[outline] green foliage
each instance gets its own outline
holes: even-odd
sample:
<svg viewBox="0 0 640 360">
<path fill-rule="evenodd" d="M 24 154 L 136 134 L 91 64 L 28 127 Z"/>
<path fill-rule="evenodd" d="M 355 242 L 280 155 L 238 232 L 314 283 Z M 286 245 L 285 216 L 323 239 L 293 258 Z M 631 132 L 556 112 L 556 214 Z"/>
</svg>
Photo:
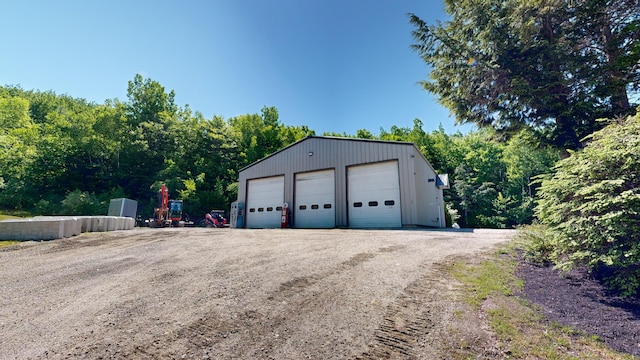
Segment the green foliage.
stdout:
<svg viewBox="0 0 640 360">
<path fill-rule="evenodd" d="M 29 100 L 19 97 L 0 97 L 0 206 L 14 208 L 18 209 L 27 206 L 28 199 L 23 197 L 23 192 L 25 188 L 27 179 L 30 175 L 29 168 L 36 152 L 36 145 L 38 137 L 36 126 L 29 116 Z"/>
<path fill-rule="evenodd" d="M 59 210 L 59 206 L 58 206 L 50 201 L 45 199 L 40 199 L 34 204 L 32 208 L 32 212 L 36 215 L 52 215 L 57 214 Z"/>
<path fill-rule="evenodd" d="M 0 209 L 31 209 L 37 214 L 78 214 L 93 211 L 101 214 L 110 197 L 126 197 L 136 199 L 150 217 L 157 196 L 151 185 L 165 183 L 169 186 L 172 198 L 184 198 L 185 210 L 198 217 L 213 208 L 227 209 L 237 195 L 237 173 L 239 169 L 277 150 L 314 133 L 305 126 L 286 126 L 280 123 L 277 108 L 265 106 L 260 114 L 249 114 L 226 120 L 218 116 L 208 119 L 186 106 L 181 108 L 174 103 L 175 93 L 167 90 L 156 81 L 137 75 L 128 83 L 127 101 L 109 100 L 102 104 L 95 104 L 51 92 L 25 91 L 17 87 L 0 87 L 0 194 Z"/>
<path fill-rule="evenodd" d="M 480 306 L 482 302 L 491 296 L 498 294 L 510 296 L 516 291 L 521 290 L 523 286 L 522 281 L 515 276 L 515 267 L 510 265 L 513 261 L 505 257 L 496 256 L 494 259 L 482 261 L 479 265 L 472 266 L 462 263 L 456 263 L 452 270 L 453 276 L 459 281 L 465 284 L 468 289 L 467 301 L 476 308 Z"/>
<path fill-rule="evenodd" d="M 61 203 L 61 207 L 58 214 L 63 215 L 87 215 L 106 214 L 108 209 L 108 205 L 105 209 L 105 204 L 100 202 L 96 196 L 92 194 L 78 190 L 75 190 L 68 193 Z"/>
<path fill-rule="evenodd" d="M 553 237 L 554 247 L 553 261 L 563 270 L 576 265 L 585 265 L 594 270 L 604 266 L 614 273 L 610 279 L 611 285 L 628 295 L 640 290 L 640 244 L 637 240 L 640 226 L 640 114 L 613 122 L 590 137 L 590 142 L 585 148 L 558 162 L 555 174 L 544 177 L 540 190 L 540 200 L 535 212 L 540 220 L 547 225 Z"/>
<path fill-rule="evenodd" d="M 517 0 L 445 0 L 445 9 L 451 17 L 445 23 L 428 24 L 411 13 L 410 22 L 414 27 L 415 50 L 430 68 L 430 79 L 422 82 L 423 88 L 437 96 L 439 102 L 448 108 L 459 122 L 476 124 L 481 127 L 490 126 L 505 134 L 514 134 L 523 129 L 534 129 L 539 137 L 560 148 L 581 148 L 580 139 L 601 127 L 596 118 L 611 117 L 633 113 L 634 109 L 629 100 L 639 94 L 640 78 L 637 65 L 640 61 L 640 19 L 637 15 L 637 0 L 604 1 L 600 0 L 575 1 L 571 0 L 531 1 Z"/>
<path fill-rule="evenodd" d="M 460 217 L 457 210 L 449 203 L 445 203 L 445 226 L 448 228 L 452 227 L 453 224 L 457 222 Z"/>
<path fill-rule="evenodd" d="M 555 161 L 559 159 L 559 152 L 552 148 L 541 145 L 531 131 L 523 131 L 504 142 L 500 141 L 495 132 L 490 129 L 484 129 L 464 135 L 460 134 L 447 135 L 442 127 L 428 134 L 422 130 L 422 122 L 415 118 L 413 128 L 404 128 L 393 126 L 388 132 L 381 128 L 380 139 L 412 142 L 416 144 L 438 173 L 448 173 L 452 186 L 451 190 L 444 192 L 445 202 L 459 215 L 459 219 L 453 220 L 463 227 L 511 228 L 517 225 L 531 223 L 533 219 L 534 198 L 538 184 L 531 182 L 535 176 L 549 171 Z"/>
<path fill-rule="evenodd" d="M 4 220 L 15 219 L 19 219 L 23 217 L 28 217 L 28 214 L 23 214 L 25 213 L 20 214 L 13 212 L 11 213 L 0 213 L 0 221 Z"/>
<path fill-rule="evenodd" d="M 226 189 L 226 193 L 227 193 L 230 199 L 235 199 L 237 198 L 238 190 L 238 182 L 233 182 L 228 185 Z"/>
<path fill-rule="evenodd" d="M 43 215 L 86 213 L 92 211 L 104 213 L 103 207 L 112 198 L 126 197 L 138 200 L 141 216 L 150 216 L 157 200 L 156 191 L 164 182 L 169 188 L 171 198 L 185 200 L 185 212 L 196 218 L 213 209 L 226 209 L 238 197 L 237 178 L 240 169 L 315 132 L 305 126 L 287 126 L 280 122 L 278 109 L 264 106 L 258 114 L 246 114 L 227 119 L 217 116 L 206 118 L 199 112 L 174 104 L 174 91 L 168 91 L 158 82 L 137 75 L 128 84 L 127 101 L 109 100 L 102 104 L 95 104 L 51 92 L 25 91 L 17 87 L 0 87 L 0 141 L 0 209 L 27 209 Z M 531 221 L 532 200 L 536 188 L 528 183 L 528 179 L 549 169 L 545 149 L 536 146 L 534 136 L 518 136 L 506 143 L 499 143 L 491 130 L 468 133 L 447 135 L 442 127 L 430 133 L 425 132 L 420 119 L 414 119 L 411 127 L 392 126 L 388 132 L 381 128 L 379 136 L 360 128 L 356 134 L 324 134 L 338 136 L 413 142 L 439 173 L 448 173 L 454 189 L 445 192 L 445 199 L 451 214 L 461 214 L 455 220 L 462 226 L 507 227 Z"/>
<path fill-rule="evenodd" d="M 194 179 L 185 179 L 184 181 L 183 179 L 184 189 L 180 190 L 178 190 L 179 198 L 180 199 L 189 201 L 188 200 L 196 195 L 196 183 Z"/>
<path fill-rule="evenodd" d="M 504 167 L 501 161 L 502 150 L 498 143 L 489 141 L 491 134 L 485 131 L 465 137 L 461 144 L 465 150 L 462 163 L 455 169 L 453 187 L 460 200 L 460 206 L 462 210 L 463 223 L 467 226 L 474 227 L 494 227 L 505 222 L 490 217 L 499 215 L 492 211 L 493 203 L 501 190 L 501 184 L 504 179 Z"/>
<path fill-rule="evenodd" d="M 486 324 L 494 336 L 489 342 L 493 354 L 502 354 L 502 358 L 527 359 L 632 359 L 632 355 L 617 353 L 607 349 L 596 337 L 587 335 L 582 331 L 549 323 L 534 306 L 513 295 L 521 291 L 523 286 L 523 281 L 515 276 L 519 263 L 513 260 L 512 249 L 500 249 L 501 254 L 487 260 L 464 264 L 457 262 L 449 269 L 462 286 L 464 292 L 462 299 L 473 306 L 468 310 L 459 306 L 451 325 L 448 334 L 452 344 L 448 358 L 455 359 L 474 359 L 483 354 L 480 358 L 488 358 L 492 356 L 486 352 L 487 342 L 474 340 L 477 336 L 476 332 L 469 329 L 487 329 L 482 325 Z M 455 339 L 461 339 L 458 344 Z"/>
<path fill-rule="evenodd" d="M 0 248 L 17 244 L 19 243 L 19 241 L 13 240 L 0 240 Z"/>
<path fill-rule="evenodd" d="M 546 226 L 538 224 L 531 224 L 533 225 L 524 226 L 518 229 L 515 239 L 516 242 L 520 244 L 524 250 L 524 257 L 527 262 L 538 265 L 543 266 L 551 263 L 553 258 L 554 248 L 553 236 L 547 230 Z"/>
</svg>

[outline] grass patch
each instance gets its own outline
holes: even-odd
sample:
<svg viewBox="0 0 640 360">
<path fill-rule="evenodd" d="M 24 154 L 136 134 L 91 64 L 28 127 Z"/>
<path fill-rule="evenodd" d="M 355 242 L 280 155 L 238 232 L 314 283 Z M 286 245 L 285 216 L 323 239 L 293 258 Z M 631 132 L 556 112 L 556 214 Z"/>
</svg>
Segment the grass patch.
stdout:
<svg viewBox="0 0 640 360">
<path fill-rule="evenodd" d="M 631 355 L 619 353 L 609 349 L 597 338 L 568 327 L 562 327 L 556 324 L 551 324 L 545 320 L 538 309 L 517 296 L 523 288 L 523 281 L 515 275 L 517 265 L 514 248 L 505 248 L 486 259 L 480 259 L 474 263 L 464 262 L 455 262 L 450 269 L 451 275 L 463 285 L 462 301 L 470 306 L 466 312 L 459 310 L 455 313 L 454 321 L 466 322 L 477 321 L 471 319 L 483 319 L 490 329 L 492 341 L 487 340 L 473 345 L 463 344 L 466 348 L 462 352 L 458 343 L 455 347 L 456 360 L 483 353 L 487 354 L 487 349 L 491 349 L 492 356 L 521 359 L 635 359 Z M 465 326 L 458 326 L 456 331 L 462 334 L 465 330 Z"/>
<path fill-rule="evenodd" d="M 19 243 L 19 241 L 11 240 L 0 240 L 0 248 L 13 245 Z"/>
<path fill-rule="evenodd" d="M 13 219 L 17 219 L 21 217 L 11 215 L 1 214 L 0 215 L 0 221 L 4 220 Z"/>
<path fill-rule="evenodd" d="M 464 284 L 467 290 L 465 300 L 476 308 L 480 306 L 482 302 L 491 296 L 499 295 L 510 296 L 516 292 L 522 290 L 524 284 L 521 279 L 515 277 L 516 262 L 506 255 L 511 253 L 511 249 L 502 249 L 497 256 L 492 259 L 482 260 L 480 264 L 471 266 L 463 262 L 457 262 L 453 265 L 452 274 L 457 280 Z"/>
<path fill-rule="evenodd" d="M 24 211 L 8 210 L 0 210 L 0 221 L 10 219 L 14 219 L 30 217 L 33 216 L 29 213 Z"/>
</svg>

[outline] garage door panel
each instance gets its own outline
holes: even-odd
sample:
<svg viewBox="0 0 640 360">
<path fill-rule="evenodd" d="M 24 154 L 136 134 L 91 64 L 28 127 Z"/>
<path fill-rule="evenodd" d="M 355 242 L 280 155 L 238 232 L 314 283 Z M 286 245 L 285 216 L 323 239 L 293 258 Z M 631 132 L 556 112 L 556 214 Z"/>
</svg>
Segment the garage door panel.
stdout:
<svg viewBox="0 0 640 360">
<path fill-rule="evenodd" d="M 248 187 L 246 211 L 246 220 L 248 228 L 275 228 L 280 227 L 281 213 L 278 209 L 281 209 L 284 197 L 284 176 L 279 176 L 261 179 L 248 180 Z"/>
<path fill-rule="evenodd" d="M 401 227 L 400 195 L 398 166 L 397 161 L 356 166 L 348 168 L 348 187 L 349 225 L 356 228 L 365 227 Z"/>
<path fill-rule="evenodd" d="M 296 174 L 295 189 L 295 198 L 294 221 L 296 227 L 301 228 L 331 228 L 335 227 L 335 174 L 334 170 L 325 170 L 315 172 Z"/>
</svg>

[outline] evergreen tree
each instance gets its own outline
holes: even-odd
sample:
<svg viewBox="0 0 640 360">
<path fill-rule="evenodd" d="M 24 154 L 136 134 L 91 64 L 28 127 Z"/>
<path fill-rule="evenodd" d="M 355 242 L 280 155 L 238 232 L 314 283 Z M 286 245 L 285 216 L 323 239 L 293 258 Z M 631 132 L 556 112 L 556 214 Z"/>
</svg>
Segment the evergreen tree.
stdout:
<svg viewBox="0 0 640 360">
<path fill-rule="evenodd" d="M 437 96 L 441 104 L 450 109 L 459 123 L 474 123 L 480 127 L 489 126 L 507 134 L 513 134 L 524 128 L 533 129 L 542 139 L 562 149 L 576 149 L 582 146 L 581 139 L 601 127 L 598 118 L 625 115 L 636 111 L 629 101 L 631 93 L 637 95 L 640 84 L 640 5 L 638 0 L 478 0 L 445 0 L 446 10 L 452 18 L 444 23 L 428 24 L 415 15 L 410 14 L 410 21 L 414 26 L 415 49 L 430 68 L 430 79 L 422 82 L 424 88 Z"/>
</svg>

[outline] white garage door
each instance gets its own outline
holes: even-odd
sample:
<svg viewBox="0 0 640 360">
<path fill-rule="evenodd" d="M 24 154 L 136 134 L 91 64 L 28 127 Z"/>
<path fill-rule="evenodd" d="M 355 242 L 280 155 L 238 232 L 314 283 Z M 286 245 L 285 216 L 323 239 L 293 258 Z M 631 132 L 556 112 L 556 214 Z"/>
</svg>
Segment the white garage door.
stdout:
<svg viewBox="0 0 640 360">
<path fill-rule="evenodd" d="M 281 209 L 284 199 L 284 176 L 277 176 L 268 178 L 249 180 L 248 185 L 246 212 L 246 223 L 247 228 L 279 228 L 281 219 Z"/>
<path fill-rule="evenodd" d="M 397 161 L 388 162 L 348 167 L 348 186 L 349 226 L 354 228 L 373 227 L 401 227 L 401 220 L 400 197 L 398 165 Z"/>
<path fill-rule="evenodd" d="M 296 174 L 295 183 L 295 197 L 294 220 L 295 227 L 300 228 L 331 228 L 335 227 L 335 182 L 334 169 L 328 170 Z"/>
</svg>

